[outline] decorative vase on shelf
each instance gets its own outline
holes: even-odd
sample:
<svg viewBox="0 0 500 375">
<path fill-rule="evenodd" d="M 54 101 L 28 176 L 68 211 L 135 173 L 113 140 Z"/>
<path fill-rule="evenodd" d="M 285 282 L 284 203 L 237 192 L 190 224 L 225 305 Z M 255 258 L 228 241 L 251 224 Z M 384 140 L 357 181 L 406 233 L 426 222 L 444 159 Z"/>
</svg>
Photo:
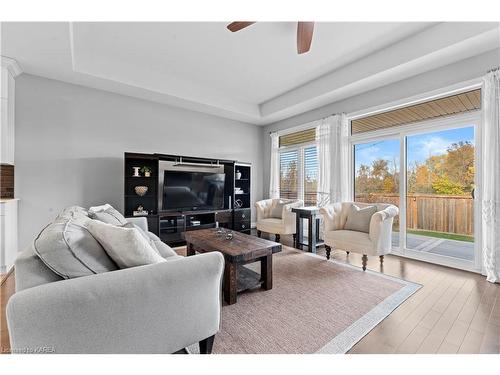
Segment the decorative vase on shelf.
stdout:
<svg viewBox="0 0 500 375">
<path fill-rule="evenodd" d="M 141 167 L 132 167 L 134 171 L 133 177 L 140 177 L 140 175 L 139 171 Z"/>
<path fill-rule="evenodd" d="M 143 196 L 147 193 L 148 189 L 148 187 L 146 186 L 135 186 L 134 190 L 137 195 L 142 197 Z"/>
<path fill-rule="evenodd" d="M 238 170 L 237 170 L 235 175 L 237 180 L 241 179 L 242 175 L 242 173 Z"/>
<path fill-rule="evenodd" d="M 151 175 L 151 168 L 147 166 L 143 166 L 140 170 L 144 175 L 144 177 L 150 177 Z"/>
</svg>

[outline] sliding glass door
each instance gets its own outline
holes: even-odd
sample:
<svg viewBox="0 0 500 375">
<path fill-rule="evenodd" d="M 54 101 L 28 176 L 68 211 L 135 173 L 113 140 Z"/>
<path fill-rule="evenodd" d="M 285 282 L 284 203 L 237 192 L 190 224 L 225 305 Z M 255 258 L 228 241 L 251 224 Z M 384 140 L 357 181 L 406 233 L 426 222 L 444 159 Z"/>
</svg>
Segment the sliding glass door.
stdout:
<svg viewBox="0 0 500 375">
<path fill-rule="evenodd" d="M 428 261 L 465 269 L 477 269 L 480 261 L 475 240 L 477 208 L 474 202 L 477 197 L 478 163 L 478 116 L 468 115 L 402 126 L 395 130 L 383 130 L 351 137 L 353 149 L 353 166 L 354 200 L 361 202 L 386 202 L 399 206 L 400 214 L 393 227 L 393 251 L 408 256 Z"/>
<path fill-rule="evenodd" d="M 355 166 L 354 195 L 355 201 L 367 203 L 390 203 L 400 207 L 399 194 L 400 143 L 399 139 L 383 139 L 366 143 L 362 143 L 354 145 L 354 162 Z M 399 221 L 397 217 L 393 225 L 393 232 L 392 243 L 394 247 L 399 247 Z"/>
<path fill-rule="evenodd" d="M 473 262 L 475 258 L 474 249 L 474 203 L 475 181 L 475 143 L 474 126 L 420 133 L 406 137 L 406 182 L 407 186 L 406 207 L 406 247 L 418 252 L 444 256 Z"/>
</svg>

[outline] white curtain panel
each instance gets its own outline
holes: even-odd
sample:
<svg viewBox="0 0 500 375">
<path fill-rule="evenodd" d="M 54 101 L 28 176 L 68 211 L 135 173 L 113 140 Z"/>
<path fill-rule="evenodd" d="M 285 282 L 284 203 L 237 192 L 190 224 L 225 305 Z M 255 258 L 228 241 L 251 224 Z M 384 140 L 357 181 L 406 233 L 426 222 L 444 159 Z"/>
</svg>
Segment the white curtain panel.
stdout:
<svg viewBox="0 0 500 375">
<path fill-rule="evenodd" d="M 271 138 L 271 154 L 270 177 L 270 188 L 269 190 L 270 198 L 279 198 L 280 192 L 280 171 L 279 148 L 279 137 L 278 133 L 274 132 L 270 134 Z"/>
<path fill-rule="evenodd" d="M 487 74 L 484 79 L 483 108 L 482 147 L 482 160 L 483 164 L 481 190 L 482 191 L 481 200 L 482 218 L 481 216 L 482 232 L 482 244 L 484 267 L 488 282 L 500 282 L 500 72 L 497 70 Z"/>
<path fill-rule="evenodd" d="M 339 202 L 350 200 L 349 185 L 350 168 L 349 161 L 348 124 L 348 121 L 345 114 L 338 114 L 331 117 L 331 122 L 332 126 L 331 131 L 331 146 L 330 187 L 330 202 Z"/>
<path fill-rule="evenodd" d="M 332 145 L 332 128 L 334 121 L 334 116 L 331 116 L 319 121 L 319 123 L 316 127 L 316 141 L 317 147 L 318 169 L 317 196 L 317 206 L 321 207 L 330 203 L 331 187 L 331 178 L 332 174 L 331 170 L 332 162 L 332 155 L 331 151 Z"/>
</svg>

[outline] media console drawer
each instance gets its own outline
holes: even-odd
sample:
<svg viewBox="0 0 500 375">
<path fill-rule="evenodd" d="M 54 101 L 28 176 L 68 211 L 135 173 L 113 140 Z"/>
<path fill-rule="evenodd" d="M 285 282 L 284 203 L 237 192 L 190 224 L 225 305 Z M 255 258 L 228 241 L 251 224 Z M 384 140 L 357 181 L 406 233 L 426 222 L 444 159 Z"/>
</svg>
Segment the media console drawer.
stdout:
<svg viewBox="0 0 500 375">
<path fill-rule="evenodd" d="M 234 211 L 234 221 L 237 222 L 242 222 L 246 221 L 250 222 L 251 216 L 251 209 L 239 209 Z"/>
<path fill-rule="evenodd" d="M 247 208 L 249 209 L 235 209 L 234 212 L 234 230 L 239 231 L 246 231 L 251 229 L 251 209 Z"/>
<path fill-rule="evenodd" d="M 250 221 L 246 221 L 244 222 L 235 222 L 234 226 L 234 230 L 239 231 L 250 230 L 251 228 L 251 226 Z"/>
</svg>

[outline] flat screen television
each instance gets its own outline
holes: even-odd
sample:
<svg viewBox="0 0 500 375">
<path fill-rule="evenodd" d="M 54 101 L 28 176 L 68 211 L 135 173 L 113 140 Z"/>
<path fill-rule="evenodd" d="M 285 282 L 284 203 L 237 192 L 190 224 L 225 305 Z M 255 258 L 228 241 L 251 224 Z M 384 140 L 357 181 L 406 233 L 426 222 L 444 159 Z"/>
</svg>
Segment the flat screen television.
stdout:
<svg viewBox="0 0 500 375">
<path fill-rule="evenodd" d="M 185 210 L 208 209 L 222 209 L 224 206 L 224 197 L 225 173 L 220 173 L 164 170 L 162 210 Z"/>
</svg>

